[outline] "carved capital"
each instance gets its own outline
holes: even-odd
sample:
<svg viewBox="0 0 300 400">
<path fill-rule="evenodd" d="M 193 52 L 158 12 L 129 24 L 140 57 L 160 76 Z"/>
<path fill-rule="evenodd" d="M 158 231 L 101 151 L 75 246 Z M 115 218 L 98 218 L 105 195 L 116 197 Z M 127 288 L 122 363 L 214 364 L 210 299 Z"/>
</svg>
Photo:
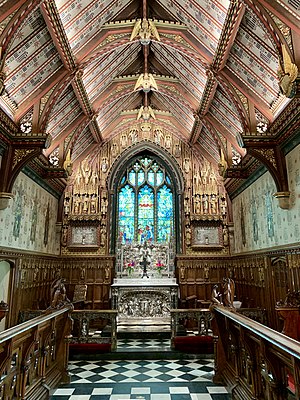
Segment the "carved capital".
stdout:
<svg viewBox="0 0 300 400">
<path fill-rule="evenodd" d="M 0 210 L 6 209 L 9 203 L 9 200 L 15 197 L 14 196 L 12 193 L 3 192 L 0 192 Z"/>
<path fill-rule="evenodd" d="M 290 194 L 292 194 L 288 191 L 283 191 L 285 192 L 277 192 L 272 195 L 277 199 L 278 199 L 280 208 L 285 209 L 289 209 L 290 207 Z"/>
</svg>

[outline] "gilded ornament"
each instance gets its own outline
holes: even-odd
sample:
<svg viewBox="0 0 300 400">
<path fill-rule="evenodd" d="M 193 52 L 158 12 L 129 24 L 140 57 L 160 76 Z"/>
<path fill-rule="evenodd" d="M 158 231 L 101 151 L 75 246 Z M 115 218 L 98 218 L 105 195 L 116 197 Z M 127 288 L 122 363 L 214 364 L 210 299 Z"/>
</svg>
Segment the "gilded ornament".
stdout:
<svg viewBox="0 0 300 400">
<path fill-rule="evenodd" d="M 298 75 L 298 67 L 292 62 L 289 54 L 284 44 L 282 46 L 283 68 L 280 66 L 278 70 L 278 76 L 280 89 L 282 94 L 291 99 L 295 94 L 296 88 L 295 81 Z"/>
<path fill-rule="evenodd" d="M 256 149 L 256 151 L 263 155 L 273 166 L 276 170 L 277 168 L 276 161 L 273 149 Z"/>
<path fill-rule="evenodd" d="M 15 149 L 14 154 L 12 168 L 14 168 L 17 164 L 34 151 L 34 149 Z"/>
<path fill-rule="evenodd" d="M 140 41 L 142 45 L 147 45 L 149 44 L 151 40 L 151 36 L 152 36 L 158 41 L 160 41 L 160 37 L 154 22 L 152 20 L 144 18 L 141 22 L 141 20 L 136 21 L 130 38 L 130 42 L 138 36 L 140 37 Z"/>
</svg>

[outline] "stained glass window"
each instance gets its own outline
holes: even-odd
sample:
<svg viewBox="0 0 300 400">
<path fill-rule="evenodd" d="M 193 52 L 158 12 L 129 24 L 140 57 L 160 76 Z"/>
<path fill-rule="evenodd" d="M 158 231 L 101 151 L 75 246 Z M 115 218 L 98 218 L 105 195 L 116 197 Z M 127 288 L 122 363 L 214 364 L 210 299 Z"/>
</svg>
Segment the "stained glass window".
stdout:
<svg viewBox="0 0 300 400">
<path fill-rule="evenodd" d="M 119 236 L 122 242 L 125 243 L 132 242 L 134 239 L 134 213 L 135 197 L 135 193 L 132 187 L 131 188 L 128 184 L 121 188 L 119 195 Z"/>
<path fill-rule="evenodd" d="M 122 243 L 129 243 L 133 241 L 144 242 L 166 242 L 170 241 L 174 233 L 174 201 L 172 181 L 165 167 L 159 163 L 159 161 L 147 156 L 132 161 L 121 178 L 118 190 L 118 236 Z"/>
</svg>

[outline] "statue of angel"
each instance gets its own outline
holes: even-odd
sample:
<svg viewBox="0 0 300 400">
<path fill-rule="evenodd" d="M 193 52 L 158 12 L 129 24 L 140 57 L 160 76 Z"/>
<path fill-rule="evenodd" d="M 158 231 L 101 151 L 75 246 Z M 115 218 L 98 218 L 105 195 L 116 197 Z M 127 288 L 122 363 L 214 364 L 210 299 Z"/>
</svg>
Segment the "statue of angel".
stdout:
<svg viewBox="0 0 300 400">
<path fill-rule="evenodd" d="M 151 90 L 156 90 L 157 92 L 158 88 L 156 82 L 152 74 L 147 72 L 145 73 L 140 75 L 138 79 L 134 88 L 134 91 L 142 89 L 144 92 L 148 92 Z"/>
<path fill-rule="evenodd" d="M 151 40 L 151 36 L 153 36 L 156 40 L 160 41 L 160 37 L 156 27 L 153 21 L 152 20 L 148 20 L 144 17 L 143 20 L 137 20 L 135 24 L 131 35 L 130 40 L 131 42 L 135 37 L 139 36 L 140 37 L 140 41 L 142 45 L 147 45 L 149 44 Z"/>
<path fill-rule="evenodd" d="M 279 65 L 278 74 L 280 90 L 282 94 L 291 99 L 294 95 L 295 87 L 294 83 L 298 75 L 298 67 L 293 63 L 292 62 L 289 54 L 285 46 L 286 45 L 282 45 L 282 52 L 284 69 L 280 66 Z"/>
<path fill-rule="evenodd" d="M 154 119 L 156 119 L 153 109 L 149 106 L 141 106 L 138 113 L 137 119 L 138 121 L 141 117 L 145 120 L 149 120 L 151 116 Z"/>
</svg>

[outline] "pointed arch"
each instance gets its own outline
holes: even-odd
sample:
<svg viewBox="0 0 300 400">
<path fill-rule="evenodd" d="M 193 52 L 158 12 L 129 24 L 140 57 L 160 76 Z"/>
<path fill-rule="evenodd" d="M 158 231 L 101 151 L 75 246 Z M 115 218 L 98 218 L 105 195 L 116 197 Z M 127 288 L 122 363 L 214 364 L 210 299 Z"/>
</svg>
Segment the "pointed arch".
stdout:
<svg viewBox="0 0 300 400">
<path fill-rule="evenodd" d="M 111 169 L 107 180 L 107 184 L 111 198 L 112 208 L 111 206 L 110 223 L 111 229 L 110 233 L 111 253 L 115 253 L 116 242 L 118 231 L 118 219 L 117 215 L 118 211 L 118 190 L 120 187 L 121 180 L 127 169 L 134 161 L 146 156 L 155 159 L 165 170 L 170 180 L 170 185 L 168 186 L 172 189 L 173 203 L 173 213 L 175 217 L 181 215 L 181 198 L 184 188 L 184 184 L 183 175 L 179 166 L 175 158 L 160 147 L 147 141 L 143 141 L 124 151 L 124 152 L 120 157 L 116 159 Z M 181 251 L 181 223 L 180 218 L 173 217 L 174 233 L 177 253 Z M 163 216 L 155 212 L 154 217 L 156 220 L 155 224 L 156 228 L 155 237 L 157 237 L 157 220 L 162 221 Z M 165 186 L 160 185 L 157 192 L 159 198 L 161 195 L 160 189 Z M 138 223 L 136 218 L 135 225 Z"/>
</svg>

